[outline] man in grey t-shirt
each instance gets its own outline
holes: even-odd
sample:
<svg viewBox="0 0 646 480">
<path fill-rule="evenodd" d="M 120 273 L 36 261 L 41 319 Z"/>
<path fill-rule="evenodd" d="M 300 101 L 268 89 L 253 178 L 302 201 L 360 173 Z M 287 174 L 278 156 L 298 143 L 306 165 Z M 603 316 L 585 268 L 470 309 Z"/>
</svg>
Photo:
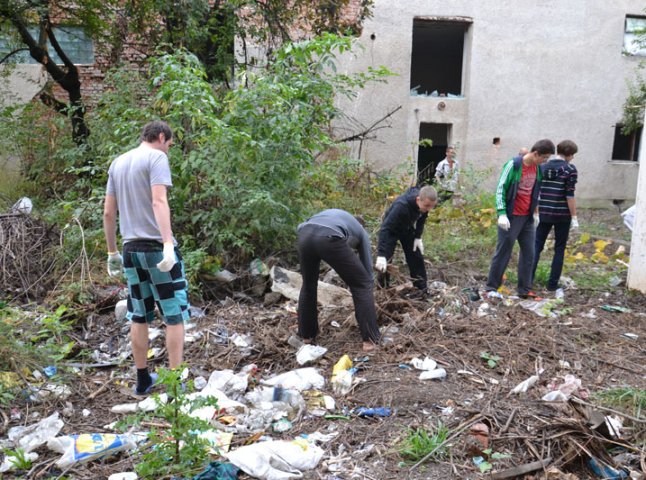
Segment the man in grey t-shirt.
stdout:
<svg viewBox="0 0 646 480">
<path fill-rule="evenodd" d="M 140 145 L 114 160 L 110 166 L 104 208 L 104 228 L 108 251 L 108 272 L 111 276 L 125 273 L 128 284 L 128 299 L 127 318 L 131 323 L 131 340 L 134 360 L 137 370 L 136 394 L 148 394 L 158 376 L 149 373 L 147 363 L 148 337 L 148 323 L 153 322 L 156 303 L 166 324 L 166 345 L 171 369 L 180 365 L 183 359 L 184 323 L 189 317 L 189 306 L 183 261 L 172 234 L 167 188 L 172 186 L 169 164 L 167 154 L 172 141 L 172 131 L 166 123 L 159 121 L 149 122 L 143 129 Z M 119 229 L 123 244 L 123 258 L 119 253 L 117 246 L 116 223 L 118 213 L 119 219 Z"/>
</svg>

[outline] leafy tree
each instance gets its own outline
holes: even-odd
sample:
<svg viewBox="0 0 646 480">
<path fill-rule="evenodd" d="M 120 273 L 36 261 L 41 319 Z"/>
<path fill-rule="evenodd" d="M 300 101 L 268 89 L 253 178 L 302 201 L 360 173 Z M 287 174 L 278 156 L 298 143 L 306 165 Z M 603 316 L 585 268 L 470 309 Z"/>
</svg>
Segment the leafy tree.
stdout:
<svg viewBox="0 0 646 480">
<path fill-rule="evenodd" d="M 1 59 L 0 63 L 8 62 L 16 53 L 27 50 L 32 58 L 44 66 L 51 78 L 67 92 L 69 104 L 60 101 L 49 92 L 43 91 L 40 96 L 41 100 L 55 110 L 70 117 L 72 128 L 72 137 L 77 145 L 84 144 L 90 132 L 85 121 L 86 107 L 81 94 L 81 85 L 78 69 L 61 46 L 55 32 L 52 17 L 58 15 L 66 19 L 67 24 L 81 26 L 90 36 L 96 36 L 107 28 L 106 21 L 109 17 L 109 7 L 112 0 L 84 0 L 69 6 L 55 0 L 0 0 L 0 28 L 13 34 L 18 42 L 16 47 Z M 50 52 L 51 47 L 62 61 L 62 65 L 57 64 Z M 33 34 L 32 26 L 37 26 L 37 34 Z"/>
<path fill-rule="evenodd" d="M 643 126 L 644 112 L 644 108 L 646 104 L 646 82 L 643 76 L 644 63 L 642 60 L 636 69 L 634 81 L 628 81 L 629 94 L 623 106 L 622 130 L 622 134 L 629 135 L 636 130 Z M 635 41 L 636 45 L 642 48 L 646 47 L 646 30 L 637 31 Z"/>
</svg>

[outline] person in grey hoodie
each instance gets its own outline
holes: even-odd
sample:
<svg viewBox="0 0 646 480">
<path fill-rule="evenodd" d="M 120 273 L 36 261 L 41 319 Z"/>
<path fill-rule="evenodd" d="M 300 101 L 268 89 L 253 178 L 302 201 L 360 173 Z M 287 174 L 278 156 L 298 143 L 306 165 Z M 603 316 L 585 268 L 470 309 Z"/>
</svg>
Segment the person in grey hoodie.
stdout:
<svg viewBox="0 0 646 480">
<path fill-rule="evenodd" d="M 300 262 L 302 282 L 298 305 L 298 334 L 307 343 L 313 342 L 318 333 L 317 291 L 320 263 L 322 259 L 329 264 L 349 287 L 353 298 L 355 313 L 363 343 L 363 351 L 372 351 L 381 339 L 376 320 L 377 316 L 374 302 L 371 246 L 369 236 L 359 221 L 348 212 L 338 209 L 329 209 L 318 213 L 299 225 L 297 229 L 297 246 Z"/>
</svg>

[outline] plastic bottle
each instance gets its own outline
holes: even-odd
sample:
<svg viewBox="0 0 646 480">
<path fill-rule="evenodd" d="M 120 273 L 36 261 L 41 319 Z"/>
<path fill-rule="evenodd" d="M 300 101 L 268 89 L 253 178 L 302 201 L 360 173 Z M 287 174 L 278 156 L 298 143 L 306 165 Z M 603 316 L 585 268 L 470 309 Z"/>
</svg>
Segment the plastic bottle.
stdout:
<svg viewBox="0 0 646 480">
<path fill-rule="evenodd" d="M 391 409 L 386 407 L 377 407 L 373 408 L 363 407 L 357 407 L 355 410 L 355 414 L 360 417 L 387 417 L 391 415 Z"/>
<path fill-rule="evenodd" d="M 276 384 L 278 385 L 275 385 L 273 390 L 272 401 L 282 401 L 284 393 L 284 390 L 281 384 Z"/>
</svg>

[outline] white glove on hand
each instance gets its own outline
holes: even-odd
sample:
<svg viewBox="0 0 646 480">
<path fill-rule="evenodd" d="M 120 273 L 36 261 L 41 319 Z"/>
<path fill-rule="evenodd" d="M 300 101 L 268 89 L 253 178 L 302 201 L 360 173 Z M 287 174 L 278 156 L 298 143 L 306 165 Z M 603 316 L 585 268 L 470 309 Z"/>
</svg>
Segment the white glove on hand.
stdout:
<svg viewBox="0 0 646 480">
<path fill-rule="evenodd" d="M 510 229 L 510 222 L 508 218 L 505 214 L 498 216 L 498 227 L 504 230 L 507 231 Z"/>
<path fill-rule="evenodd" d="M 107 264 L 108 276 L 120 276 L 123 272 L 123 260 L 121 255 L 118 251 L 108 255 Z"/>
<path fill-rule="evenodd" d="M 417 238 L 415 239 L 414 240 L 413 247 L 413 251 L 418 250 L 423 256 L 424 250 L 423 244 L 421 238 Z"/>
<path fill-rule="evenodd" d="M 576 216 L 573 216 L 571 219 L 571 226 L 570 224 L 571 229 L 578 229 L 579 227 L 579 225 L 578 220 Z"/>
<path fill-rule="evenodd" d="M 534 227 L 537 228 L 540 222 L 540 218 L 539 214 L 534 214 L 533 217 Z"/>
<path fill-rule="evenodd" d="M 174 246 L 172 242 L 164 243 L 163 250 L 163 257 L 162 261 L 157 264 L 158 269 L 163 272 L 169 272 L 176 263 L 176 258 L 175 253 Z"/>
<path fill-rule="evenodd" d="M 385 257 L 379 256 L 376 261 L 375 265 L 375 269 L 383 273 L 386 272 L 387 266 L 387 261 Z"/>
</svg>

